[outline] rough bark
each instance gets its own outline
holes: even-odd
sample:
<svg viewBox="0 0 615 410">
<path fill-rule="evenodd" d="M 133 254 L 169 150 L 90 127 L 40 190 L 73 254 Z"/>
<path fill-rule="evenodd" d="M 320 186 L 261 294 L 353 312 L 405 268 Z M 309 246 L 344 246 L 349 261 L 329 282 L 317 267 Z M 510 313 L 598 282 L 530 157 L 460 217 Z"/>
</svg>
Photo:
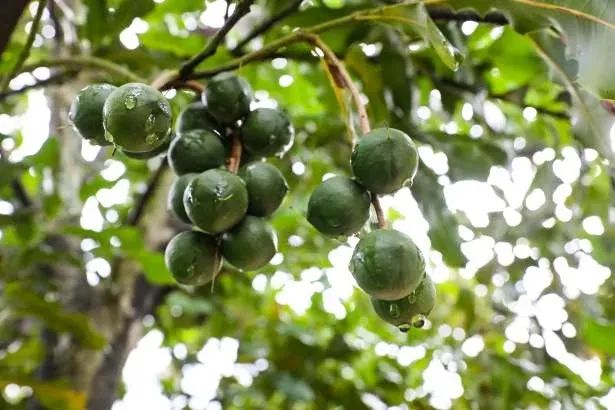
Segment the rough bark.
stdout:
<svg viewBox="0 0 615 410">
<path fill-rule="evenodd" d="M 142 320 L 145 315 L 153 313 L 155 309 L 162 301 L 169 289 L 155 286 L 148 283 L 134 264 L 126 261 L 121 261 L 113 274 L 118 280 L 117 287 L 120 291 L 118 295 L 119 320 L 113 334 L 109 347 L 99 360 L 99 366 L 89 383 L 88 400 L 87 410 L 106 410 L 110 408 L 117 396 L 118 389 L 121 379 L 121 371 L 129 353 L 135 346 L 142 333 Z M 146 245 L 151 249 L 162 250 L 168 241 L 177 230 L 176 226 L 167 213 L 166 206 L 166 195 L 173 177 L 166 169 L 162 174 L 153 192 L 148 193 L 149 197 L 148 206 L 140 219 L 139 227 L 143 234 Z"/>
<path fill-rule="evenodd" d="M 60 155 L 60 167 L 55 179 L 58 191 L 64 205 L 63 217 L 65 221 L 78 226 L 82 204 L 79 195 L 83 171 L 83 161 L 81 157 L 81 138 L 73 128 L 69 126 L 68 109 L 75 94 L 83 87 L 86 78 L 77 78 L 72 82 L 57 88 L 50 88 L 47 94 L 51 111 L 50 122 L 50 137 L 59 139 Z M 61 298 L 67 310 L 78 312 L 89 312 L 102 298 L 101 289 L 92 288 L 87 282 L 85 272 L 73 266 L 59 264 L 54 267 L 53 277 L 61 291 Z M 59 337 L 53 350 L 59 373 L 64 377 L 72 381 L 73 387 L 77 390 L 84 390 L 87 385 L 83 383 L 94 370 L 91 359 L 95 352 L 80 349 L 71 338 Z M 79 257 L 83 256 L 77 238 L 54 236 L 49 239 L 50 245 L 55 249 L 68 252 Z M 61 39 L 55 42 L 55 53 L 59 56 L 69 55 L 69 51 Z M 100 329 L 101 333 L 105 334 L 104 329 Z"/>
<path fill-rule="evenodd" d="M 80 153 L 80 139 L 70 127 L 66 127 L 68 100 L 79 88 L 79 83 L 73 83 L 47 93 L 51 113 L 50 118 L 50 138 L 57 138 L 60 142 L 60 169 L 54 177 L 58 191 L 65 204 L 63 220 L 79 225 L 79 212 L 81 205 L 79 198 L 79 179 L 81 174 Z M 45 346 L 45 357 L 37 372 L 37 378 L 43 382 L 55 380 L 59 378 L 69 380 L 72 388 L 78 391 L 87 388 L 83 381 L 90 379 L 94 371 L 90 357 L 97 352 L 87 349 L 81 349 L 69 335 L 59 335 L 44 327 L 41 337 Z M 82 270 L 68 263 L 58 263 L 53 265 L 41 265 L 39 268 L 58 290 L 59 298 L 67 311 L 80 312 L 89 312 L 101 299 L 100 290 L 90 287 Z M 45 240 L 47 246 L 59 253 L 69 253 L 81 258 L 82 252 L 76 239 L 51 234 Z M 28 404 L 28 410 L 42 409 L 45 407 L 34 398 Z"/>
<path fill-rule="evenodd" d="M 147 282 L 143 276 L 138 276 L 135 281 L 132 303 L 132 314 L 125 316 L 120 324 L 119 329 L 108 349 L 101 359 L 100 364 L 90 383 L 87 408 L 91 410 L 98 410 L 109 409 L 115 401 L 121 377 L 121 373 L 129 352 L 133 349 L 142 333 L 142 320 L 145 315 L 152 312 L 161 301 L 165 293 L 165 289 L 153 286 Z"/>
</svg>

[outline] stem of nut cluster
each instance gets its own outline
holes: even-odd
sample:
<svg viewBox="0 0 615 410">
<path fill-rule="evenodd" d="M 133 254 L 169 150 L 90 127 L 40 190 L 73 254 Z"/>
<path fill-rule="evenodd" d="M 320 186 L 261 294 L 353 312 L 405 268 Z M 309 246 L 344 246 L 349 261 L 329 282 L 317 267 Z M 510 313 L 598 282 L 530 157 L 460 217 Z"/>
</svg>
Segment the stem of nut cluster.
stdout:
<svg viewBox="0 0 615 410">
<path fill-rule="evenodd" d="M 359 115 L 360 128 L 363 134 L 370 132 L 371 128 L 365 106 L 361 99 L 360 93 L 356 85 L 346 68 L 343 62 L 339 60 L 333 51 L 317 35 L 310 33 L 302 33 L 303 38 L 311 43 L 323 52 L 325 61 L 328 69 L 335 80 L 338 86 L 346 88 L 350 93 Z M 387 224 L 378 197 L 375 193 L 370 193 L 371 202 L 377 218 L 379 228 L 386 228 Z"/>
<path fill-rule="evenodd" d="M 385 217 L 379 200 L 377 194 L 373 193 L 370 193 L 372 205 L 376 214 L 377 219 L 378 223 L 378 228 L 383 229 L 387 227 L 387 222 Z"/>
<path fill-rule="evenodd" d="M 189 80 L 178 85 L 177 88 L 189 89 L 197 93 L 202 93 L 204 90 L 204 85 L 196 81 L 190 80 Z"/>
<path fill-rule="evenodd" d="M 242 144 L 240 140 L 238 132 L 233 132 L 232 139 L 232 143 L 231 154 L 228 161 L 228 169 L 230 172 L 237 173 L 240 165 L 242 153 Z"/>
<path fill-rule="evenodd" d="M 193 80 L 182 81 L 178 80 L 179 81 L 164 84 L 161 90 L 165 90 L 174 88 L 175 89 L 183 89 L 190 90 L 198 94 L 202 93 L 204 90 L 203 84 Z"/>
<path fill-rule="evenodd" d="M 214 264 L 213 271 L 213 276 L 211 282 L 211 286 L 210 290 L 212 294 L 213 293 L 216 280 L 220 272 L 220 264 L 222 263 L 221 252 L 220 246 L 219 245 L 215 247 L 214 253 L 213 264 Z"/>
</svg>

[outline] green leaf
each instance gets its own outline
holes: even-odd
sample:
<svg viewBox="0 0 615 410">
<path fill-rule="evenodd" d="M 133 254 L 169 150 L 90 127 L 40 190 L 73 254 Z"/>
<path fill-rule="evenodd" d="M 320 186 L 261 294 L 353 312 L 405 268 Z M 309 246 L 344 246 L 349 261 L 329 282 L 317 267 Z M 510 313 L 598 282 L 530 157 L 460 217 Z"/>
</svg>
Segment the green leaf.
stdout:
<svg viewBox="0 0 615 410">
<path fill-rule="evenodd" d="M 99 232 L 73 226 L 65 228 L 64 233 L 73 235 L 83 238 L 92 238 L 104 247 L 110 243 L 111 238 L 116 238 L 120 240 L 121 245 L 118 249 L 124 256 L 138 262 L 141 266 L 147 279 L 152 283 L 160 285 L 170 284 L 174 284 L 175 281 L 166 267 L 162 253 L 148 250 L 144 242 L 139 228 L 130 226 L 111 227 Z"/>
<path fill-rule="evenodd" d="M 166 266 L 163 255 L 158 252 L 153 252 L 143 249 L 128 252 L 128 256 L 131 257 L 140 263 L 144 272 L 146 279 L 153 284 L 162 285 L 167 285 L 176 283 Z"/>
<path fill-rule="evenodd" d="M 615 355 L 615 345 L 613 342 L 615 339 L 615 324 L 600 320 L 594 319 L 588 316 L 583 319 L 582 332 L 582 337 L 589 345 L 595 349 L 611 356 Z"/>
<path fill-rule="evenodd" d="M 214 307 L 211 301 L 196 295 L 188 295 L 178 291 L 173 291 L 167 298 L 167 303 L 171 306 L 177 306 L 181 307 L 182 311 L 187 314 L 197 315 L 198 314 L 208 314 L 214 312 Z"/>
<path fill-rule="evenodd" d="M 543 32 L 531 34 L 531 38 L 536 46 L 537 51 L 552 68 L 555 76 L 560 79 L 567 88 L 572 96 L 574 102 L 572 115 L 576 135 L 586 144 L 597 150 L 603 156 L 613 162 L 615 161 L 615 153 L 611 150 L 609 140 L 610 130 L 613 124 L 613 117 L 601 105 L 600 101 L 592 95 L 580 88 L 575 80 L 575 74 L 577 67 L 574 61 L 568 60 L 564 54 L 564 44 L 553 36 Z"/>
<path fill-rule="evenodd" d="M 154 9 L 156 3 L 152 0 L 123 0 L 117 9 L 110 17 L 110 25 L 108 28 L 107 35 L 110 36 L 117 34 L 131 24 L 134 18 L 140 17 L 144 16 Z"/>
<path fill-rule="evenodd" d="M 416 17 L 419 24 L 420 24 L 417 29 L 424 39 L 428 41 L 444 64 L 452 70 L 456 71 L 463 60 L 463 56 L 460 51 L 455 48 L 448 40 L 430 17 L 424 5 L 420 4 L 416 9 Z"/>
<path fill-rule="evenodd" d="M 456 305 L 460 311 L 464 312 L 465 316 L 465 321 L 464 328 L 467 330 L 472 329 L 473 326 L 476 319 L 476 304 L 474 292 L 472 290 L 465 288 L 461 288 L 457 300 Z"/>
<path fill-rule="evenodd" d="M 0 159 L 0 186 L 7 185 L 14 179 L 27 169 L 25 165 L 21 163 L 14 163 L 7 161 L 3 159 Z"/>
<path fill-rule="evenodd" d="M 399 73 L 409 73 L 411 64 L 408 58 L 400 53 L 403 50 L 395 50 L 391 47 L 383 51 L 383 60 L 380 66 L 382 73 L 382 77 L 384 81 L 383 87 L 385 92 L 389 91 L 393 98 L 394 106 L 402 110 L 401 114 L 393 110 L 393 114 L 399 117 L 408 117 L 411 111 L 412 105 L 412 78 L 408 75 L 399 75 Z M 372 103 L 370 99 L 370 108 Z M 384 107 L 390 109 L 391 107 Z M 382 98 L 385 99 L 384 95 Z"/>
<path fill-rule="evenodd" d="M 42 168 L 47 167 L 54 169 L 58 167 L 60 155 L 59 144 L 58 138 L 51 137 L 46 140 L 37 153 L 27 157 L 24 160 L 25 163 L 38 167 Z"/>
<path fill-rule="evenodd" d="M 463 55 L 451 44 L 431 18 L 427 10 L 421 2 L 415 6 L 400 8 L 395 8 L 391 10 L 387 10 L 384 14 L 389 17 L 394 21 L 405 23 L 411 29 L 418 33 L 433 49 L 447 67 L 454 71 L 457 70 L 463 59 Z"/>
<path fill-rule="evenodd" d="M 488 49 L 489 57 L 493 62 L 493 68 L 484 74 L 493 94 L 498 95 L 503 95 L 507 93 L 529 84 L 535 79 L 538 73 L 544 71 L 544 62 L 537 56 L 531 41 L 528 41 L 525 37 L 511 29 L 505 29 L 500 38 L 494 42 L 492 46 Z"/>
<path fill-rule="evenodd" d="M 11 374 L 34 371 L 38 366 L 38 362 L 45 357 L 45 350 L 41 340 L 38 338 L 31 338 L 19 346 L 17 350 L 6 353 L 0 360 L 0 373 L 5 374 Z"/>
<path fill-rule="evenodd" d="M 3 296 L 9 302 L 10 308 L 20 314 L 33 316 L 44 322 L 50 328 L 62 333 L 70 333 L 80 342 L 85 346 L 94 349 L 102 349 L 106 344 L 105 338 L 96 331 L 91 325 L 87 315 L 80 313 L 66 312 L 60 304 L 56 302 L 49 302 L 39 295 L 17 283 L 10 283 L 5 286 Z"/>
<path fill-rule="evenodd" d="M 582 191 L 578 200 L 581 204 L 585 215 L 596 215 L 608 221 L 609 209 L 612 202 L 612 197 L 611 176 L 610 178 L 608 167 L 604 165 L 595 163 L 590 166 L 592 176 L 591 183 L 587 185 L 586 189 Z"/>
<path fill-rule="evenodd" d="M 75 226 L 70 226 L 63 229 L 63 233 L 73 235 L 82 238 L 91 238 L 102 244 L 108 244 L 111 238 L 115 237 L 121 241 L 121 251 L 125 252 L 136 251 L 143 249 L 145 245 L 144 244 L 141 232 L 138 228 L 131 226 L 125 226 L 111 227 L 99 232 Z"/>
<path fill-rule="evenodd" d="M 14 39 L 9 43 L 7 47 L 2 54 L 0 61 L 0 73 L 6 73 L 10 71 L 14 66 L 19 57 L 21 51 L 25 46 L 25 35 L 24 38 Z M 23 34 L 21 33 L 15 33 L 18 34 Z"/>
<path fill-rule="evenodd" d="M 465 9 L 470 8 L 484 14 L 495 9 L 504 12 L 518 31 L 526 33 L 554 26 L 558 29 L 566 43 L 567 49 L 567 56 L 576 60 L 579 66 L 578 75 L 578 81 L 585 88 L 599 98 L 615 100 L 615 78 L 612 74 L 612 68 L 610 64 L 596 64 L 612 53 L 612 46 L 615 42 L 615 8 L 611 6 L 607 0 L 581 1 L 577 0 L 516 0 L 495 2 L 490 0 L 452 0 L 445 2 L 456 9 Z"/>
<path fill-rule="evenodd" d="M 33 242 L 38 233 L 40 233 L 40 227 L 37 225 L 33 214 L 25 214 L 19 221 L 15 226 L 16 233 L 18 238 L 25 244 Z"/>
<path fill-rule="evenodd" d="M 276 387 L 283 392 L 288 396 L 294 401 L 296 400 L 311 401 L 314 399 L 314 393 L 310 386 L 303 381 L 292 376 L 288 374 L 282 374 L 279 379 L 276 383 Z"/>
<path fill-rule="evenodd" d="M 105 36 L 108 29 L 108 8 L 106 0 L 86 0 L 85 5 L 87 8 L 85 31 L 86 38 L 94 45 L 98 44 Z"/>
<path fill-rule="evenodd" d="M 433 248 L 437 250 L 441 253 L 446 264 L 452 267 L 465 267 L 466 259 L 460 249 L 461 241 L 457 232 L 457 221 L 455 216 L 451 213 L 446 204 L 441 186 L 437 183 L 437 176 L 428 168 L 421 164 L 417 176 L 414 180 L 412 188 L 413 195 L 415 196 L 423 214 L 430 224 L 430 228 L 428 234 L 432 243 Z"/>
<path fill-rule="evenodd" d="M 504 149 L 500 147 L 496 141 L 488 140 L 473 140 L 468 136 L 462 135 L 458 135 L 453 138 L 449 135 L 441 132 L 435 132 L 424 135 L 424 138 L 433 144 L 434 149 L 443 150 L 447 155 L 450 169 L 449 176 L 455 181 L 467 179 L 486 179 L 493 165 L 505 165 L 508 159 L 508 155 Z"/>
<path fill-rule="evenodd" d="M 200 36 L 188 36 L 184 37 L 174 36 L 170 34 L 165 24 L 162 22 L 157 25 L 152 27 L 146 32 L 140 35 L 139 38 L 143 45 L 151 49 L 173 53 L 178 56 L 184 57 L 191 56 L 199 52 L 204 46 L 206 42 L 204 38 Z"/>
<path fill-rule="evenodd" d="M 440 208 L 441 215 L 434 219 L 430 219 L 430 227 L 428 233 L 433 247 L 442 253 L 443 259 L 448 266 L 455 267 L 463 267 L 466 263 L 466 259 L 460 249 L 461 242 L 455 229 L 450 229 L 457 226 L 457 221 L 454 215 L 446 208 Z"/>
</svg>

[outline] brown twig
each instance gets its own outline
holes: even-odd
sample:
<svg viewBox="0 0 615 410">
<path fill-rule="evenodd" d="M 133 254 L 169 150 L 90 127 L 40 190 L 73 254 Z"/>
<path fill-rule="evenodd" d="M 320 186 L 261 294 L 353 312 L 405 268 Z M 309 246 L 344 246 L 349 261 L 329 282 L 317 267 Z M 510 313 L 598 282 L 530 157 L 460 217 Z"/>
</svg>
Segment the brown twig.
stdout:
<svg viewBox="0 0 615 410">
<path fill-rule="evenodd" d="M 216 52 L 219 46 L 225 38 L 227 34 L 235 25 L 239 20 L 249 12 L 254 0 L 240 0 L 236 5 L 235 9 L 232 15 L 227 19 L 225 23 L 216 33 L 207 44 L 203 50 L 185 63 L 181 67 L 178 74 L 178 79 L 186 79 L 194 70 L 199 64 Z"/>
<path fill-rule="evenodd" d="M 248 34 L 231 50 L 231 54 L 236 55 L 242 55 L 242 50 L 250 41 L 266 32 L 279 22 L 297 10 L 300 6 L 303 0 L 292 0 L 282 9 L 277 13 L 271 16 L 260 24 L 254 27 L 249 34 Z"/>
<path fill-rule="evenodd" d="M 486 14 L 482 16 L 471 10 L 454 11 L 450 9 L 436 6 L 434 7 L 429 7 L 428 10 L 429 16 L 434 20 L 457 21 L 461 22 L 468 21 L 472 21 L 497 25 L 506 25 L 510 23 L 507 17 L 500 13 L 492 12 Z"/>
<path fill-rule="evenodd" d="M 136 203 L 132 213 L 128 217 L 126 221 L 126 225 L 136 225 L 144 214 L 149 199 L 153 197 L 159 183 L 162 179 L 162 177 L 168 168 L 168 162 L 165 158 L 153 175 L 149 179 L 146 190 L 143 193 L 139 198 Z"/>
<path fill-rule="evenodd" d="M 232 5 L 232 0 L 226 0 L 226 3 L 225 12 L 224 18 L 226 21 L 229 17 L 230 9 L 231 3 Z"/>
<path fill-rule="evenodd" d="M 193 80 L 184 81 L 176 80 L 178 81 L 164 83 L 160 90 L 177 89 L 185 89 L 193 91 L 199 94 L 203 92 L 204 88 L 203 84 Z"/>
<path fill-rule="evenodd" d="M 387 226 L 387 222 L 385 217 L 379 200 L 377 195 L 374 193 L 370 193 L 371 201 L 373 207 L 376 214 L 377 219 L 379 228 L 386 228 Z"/>
<path fill-rule="evenodd" d="M 17 198 L 21 204 L 25 208 L 30 208 L 33 204 L 25 189 L 25 188 L 19 179 L 16 178 L 11 182 L 11 186 Z"/>
<path fill-rule="evenodd" d="M 232 139 L 232 143 L 231 154 L 228 160 L 228 169 L 230 172 L 237 173 L 239 169 L 243 149 L 241 141 L 238 132 L 233 132 Z"/>
<path fill-rule="evenodd" d="M 420 71 L 427 75 L 438 87 L 446 87 L 455 90 L 476 95 L 481 93 L 485 90 L 480 87 L 473 84 L 469 84 L 456 81 L 455 80 L 436 76 L 428 70 L 424 69 L 420 69 Z M 566 120 L 570 120 L 570 116 L 569 113 L 550 110 L 546 108 L 538 106 L 533 106 L 537 113 Z M 519 105 L 521 105 L 521 102 L 516 100 L 510 92 L 506 94 L 489 94 L 487 98 L 494 99 Z"/>
<path fill-rule="evenodd" d="M 193 80 L 189 80 L 184 82 L 177 85 L 176 88 L 183 89 L 188 89 L 200 94 L 204 91 L 204 87 L 203 84 Z"/>
</svg>

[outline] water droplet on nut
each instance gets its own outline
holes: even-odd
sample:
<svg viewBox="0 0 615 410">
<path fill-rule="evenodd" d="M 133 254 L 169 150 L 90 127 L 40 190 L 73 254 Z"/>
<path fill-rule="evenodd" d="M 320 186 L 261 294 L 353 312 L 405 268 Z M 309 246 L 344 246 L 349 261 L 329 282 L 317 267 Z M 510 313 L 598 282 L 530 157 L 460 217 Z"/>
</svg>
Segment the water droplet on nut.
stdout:
<svg viewBox="0 0 615 410">
<path fill-rule="evenodd" d="M 136 96 L 130 94 L 125 97 L 124 102 L 125 107 L 129 110 L 133 109 L 136 106 L 137 100 Z"/>
</svg>

